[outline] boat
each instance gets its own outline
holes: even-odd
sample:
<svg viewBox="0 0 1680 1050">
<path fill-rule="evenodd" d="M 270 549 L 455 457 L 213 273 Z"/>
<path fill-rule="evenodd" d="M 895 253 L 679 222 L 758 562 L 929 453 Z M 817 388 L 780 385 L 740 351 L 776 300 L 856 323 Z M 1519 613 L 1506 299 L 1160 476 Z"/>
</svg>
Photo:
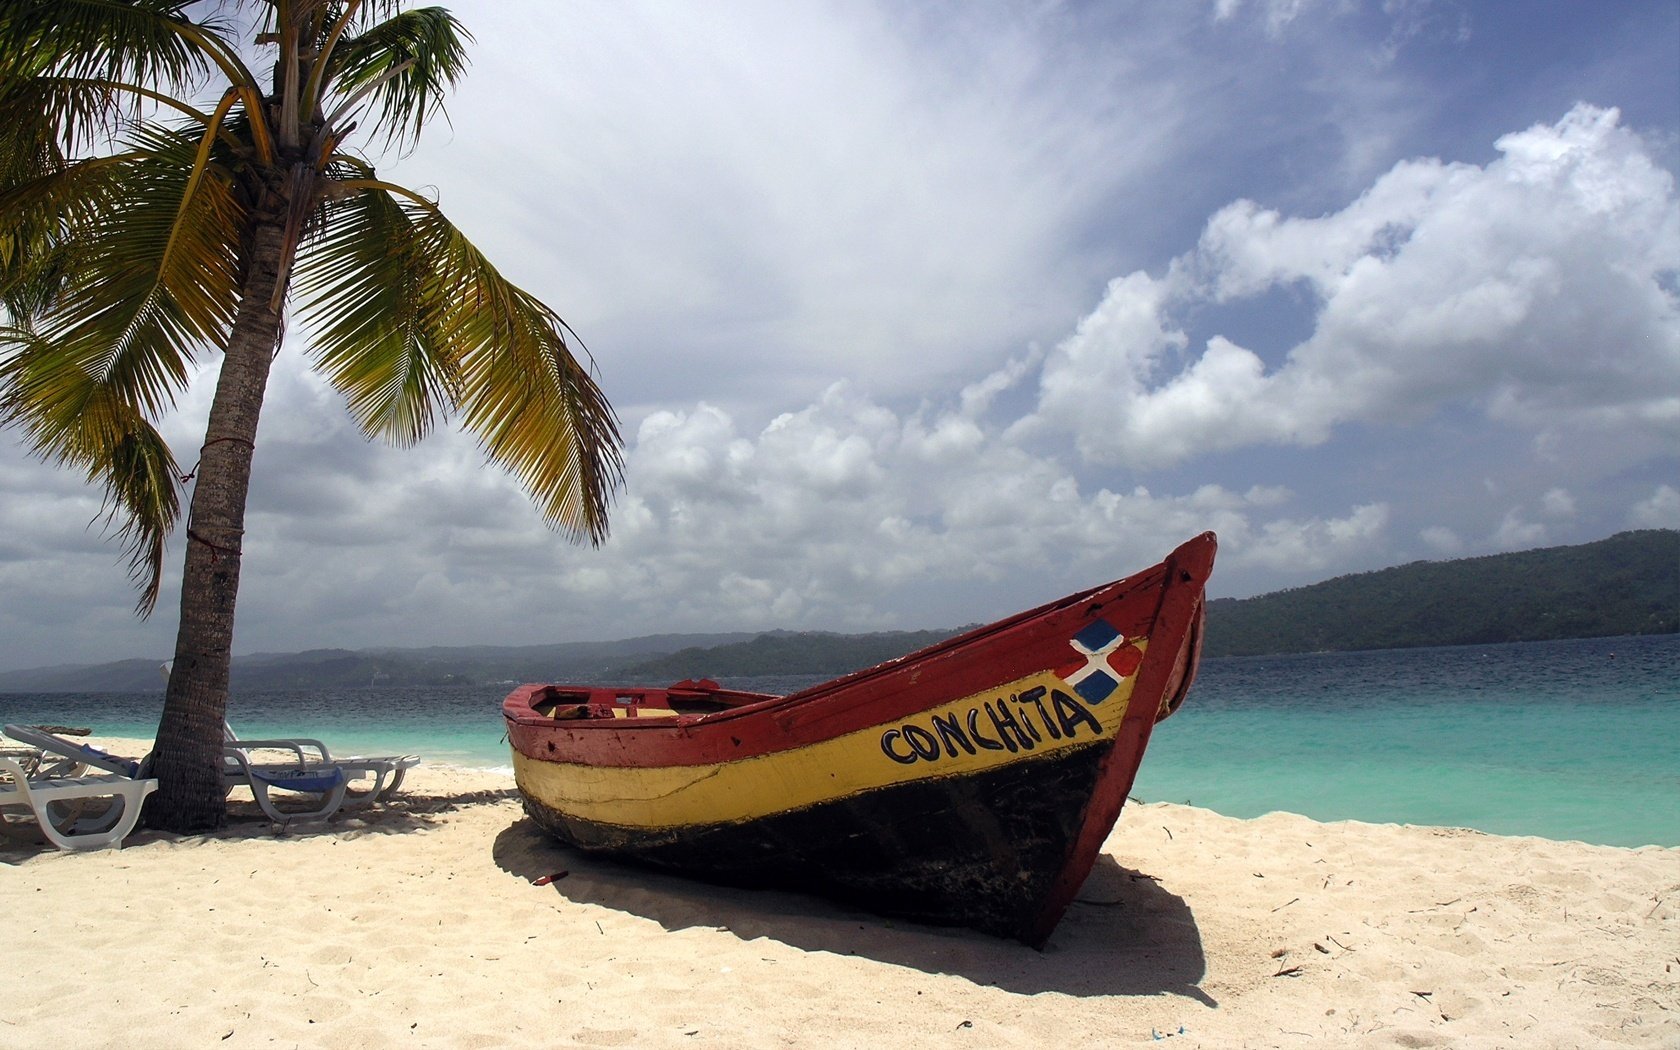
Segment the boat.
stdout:
<svg viewBox="0 0 1680 1050">
<path fill-rule="evenodd" d="M 1205 532 L 1144 572 L 1075 594 L 824 684 L 781 696 L 727 689 L 710 680 L 688 680 L 663 688 L 528 683 L 512 691 L 502 704 L 516 778 L 529 818 L 568 845 L 717 883 L 800 890 L 835 898 L 879 914 L 976 929 L 1042 949 L 1088 875 L 1128 796 L 1154 725 L 1179 707 L 1193 681 L 1201 645 L 1205 585 L 1215 557 L 1216 537 Z"/>
</svg>

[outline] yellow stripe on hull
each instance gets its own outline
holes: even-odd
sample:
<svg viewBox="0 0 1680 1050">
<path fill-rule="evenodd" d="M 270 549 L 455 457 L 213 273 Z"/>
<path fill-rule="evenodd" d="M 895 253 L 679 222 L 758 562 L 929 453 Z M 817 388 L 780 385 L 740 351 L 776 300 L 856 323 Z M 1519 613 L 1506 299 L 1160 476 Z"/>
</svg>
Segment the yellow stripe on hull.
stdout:
<svg viewBox="0 0 1680 1050">
<path fill-rule="evenodd" d="M 1115 738 L 1128 706 L 1136 675 L 1127 675 L 1104 700 L 1089 703 L 1053 672 L 1044 671 L 915 715 L 897 724 L 879 725 L 799 748 L 721 763 L 694 766 L 610 767 L 538 760 L 513 752 L 516 780 L 525 797 L 571 818 L 635 828 L 658 829 L 748 821 L 898 784 L 928 779 L 968 775 Z"/>
</svg>

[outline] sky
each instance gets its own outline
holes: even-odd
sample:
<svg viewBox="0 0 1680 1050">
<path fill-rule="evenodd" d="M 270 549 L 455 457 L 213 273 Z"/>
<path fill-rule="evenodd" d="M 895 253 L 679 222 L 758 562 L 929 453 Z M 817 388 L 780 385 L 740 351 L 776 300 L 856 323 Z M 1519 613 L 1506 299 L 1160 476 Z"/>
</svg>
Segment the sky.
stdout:
<svg viewBox="0 0 1680 1050">
<path fill-rule="evenodd" d="M 1210 593 L 1242 597 L 1396 564 L 1591 541 L 1629 529 L 1680 525 L 1680 4 L 1378 0 L 1218 0 L 1160 3 L 461 0 L 450 7 L 474 35 L 471 72 L 411 153 L 373 156 L 383 177 L 425 190 L 506 275 L 556 309 L 580 334 L 625 433 L 626 480 L 601 547 L 569 544 L 465 435 L 447 425 L 410 450 L 368 443 L 306 360 L 307 330 L 294 324 L 273 372 L 255 455 L 234 652 L 602 640 L 668 632 L 922 629 L 980 623 L 1149 566 L 1182 540 L 1211 528 L 1222 543 Z M 37 462 L 10 431 L 0 433 L 0 670 L 172 654 L 182 537 L 172 539 L 162 601 L 145 621 L 95 490 L 77 474 Z M 161 426 L 184 466 L 201 442 L 217 361 L 207 365 Z"/>
</svg>

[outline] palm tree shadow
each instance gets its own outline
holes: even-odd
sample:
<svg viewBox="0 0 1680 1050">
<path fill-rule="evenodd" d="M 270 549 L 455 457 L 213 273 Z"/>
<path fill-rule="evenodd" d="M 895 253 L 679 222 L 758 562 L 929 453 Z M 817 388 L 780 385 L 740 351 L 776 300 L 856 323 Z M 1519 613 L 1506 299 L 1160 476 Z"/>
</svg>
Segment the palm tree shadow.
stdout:
<svg viewBox="0 0 1680 1050">
<path fill-rule="evenodd" d="M 520 799 L 517 789 L 510 787 L 434 794 L 411 790 L 367 808 L 345 807 L 323 820 L 300 819 L 293 823 L 275 823 L 248 796 L 228 798 L 225 827 L 203 833 L 174 833 L 139 827 L 124 840 L 125 848 L 161 841 L 307 839 L 318 837 L 351 838 L 404 834 L 438 826 L 452 814 L 463 809 Z M 40 853 L 55 850 L 41 833 L 32 815 L 28 820 L 11 820 L 0 814 L 0 863 L 8 862 L 10 853 Z M 83 808 L 84 815 L 95 818 L 104 808 L 96 803 Z M 287 803 L 279 800 L 276 804 L 286 810 Z"/>
<path fill-rule="evenodd" d="M 932 973 L 946 973 L 1021 994 L 1055 991 L 1078 996 L 1174 994 L 1192 998 L 1212 1008 L 1219 1005 L 1197 985 L 1207 972 L 1200 936 L 1189 906 L 1152 876 L 1125 869 L 1105 853 L 1043 952 L 972 931 L 890 920 L 823 899 L 793 892 L 720 886 L 588 854 L 561 844 L 525 817 L 500 832 L 493 845 L 493 861 L 504 870 L 527 881 L 551 877 L 539 893 L 556 893 L 562 902 L 588 903 L 653 920 L 668 930 L 696 927 L 723 928 L 743 940 L 769 938 L 806 951 L 858 956 Z"/>
</svg>

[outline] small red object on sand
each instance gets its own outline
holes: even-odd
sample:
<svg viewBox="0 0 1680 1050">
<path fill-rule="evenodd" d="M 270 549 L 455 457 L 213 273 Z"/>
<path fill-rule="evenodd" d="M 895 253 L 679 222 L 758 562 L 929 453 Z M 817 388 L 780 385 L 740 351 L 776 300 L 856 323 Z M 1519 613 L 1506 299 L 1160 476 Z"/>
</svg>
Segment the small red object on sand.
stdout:
<svg viewBox="0 0 1680 1050">
<path fill-rule="evenodd" d="M 566 877 L 570 872 L 566 870 L 562 870 L 557 872 L 537 878 L 532 881 L 532 885 L 539 886 L 547 885 L 554 881 Z"/>
</svg>

